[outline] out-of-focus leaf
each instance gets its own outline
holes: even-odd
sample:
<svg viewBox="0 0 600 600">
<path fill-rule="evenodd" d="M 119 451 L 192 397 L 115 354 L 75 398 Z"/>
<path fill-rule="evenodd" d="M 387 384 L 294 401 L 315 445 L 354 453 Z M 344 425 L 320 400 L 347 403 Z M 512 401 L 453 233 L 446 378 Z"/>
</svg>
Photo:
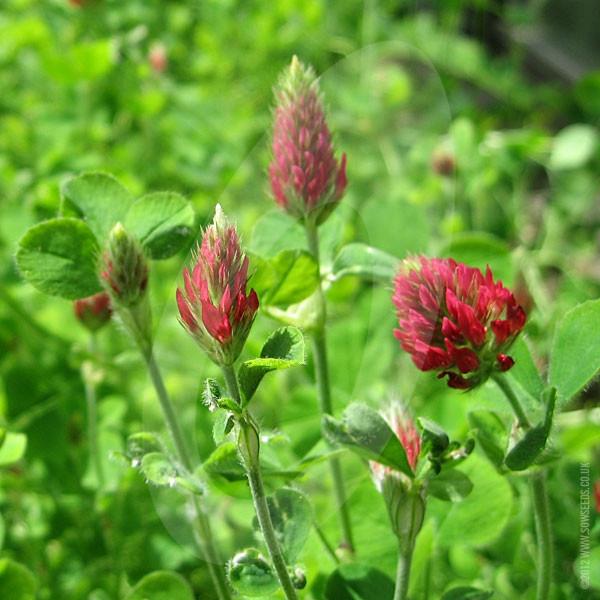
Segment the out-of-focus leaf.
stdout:
<svg viewBox="0 0 600 600">
<path fill-rule="evenodd" d="M 140 468 L 147 482 L 157 486 L 166 486 L 173 487 L 177 482 L 177 471 L 167 457 L 163 454 L 159 452 L 152 452 L 147 454 L 142 458 Z"/>
<path fill-rule="evenodd" d="M 474 430 L 474 434 L 478 444 L 482 449 L 488 458 L 497 468 L 503 464 L 507 442 L 508 433 L 503 422 L 498 415 L 491 411 L 481 410 L 469 412 L 468 416 L 469 424 Z"/>
<path fill-rule="evenodd" d="M 592 300 L 578 305 L 567 312 L 557 326 L 554 336 L 550 358 L 549 375 L 549 384 L 556 387 L 558 391 L 558 403 L 561 407 L 582 390 L 589 381 L 594 378 L 600 369 L 600 336 L 598 332 L 598 323 L 600 323 L 600 300 Z"/>
<path fill-rule="evenodd" d="M 257 550 L 253 548 L 248 548 L 236 554 L 229 562 L 227 568 L 228 579 L 234 589 L 240 594 L 244 596 L 255 597 L 265 597 L 275 592 L 279 587 L 279 583 L 270 564 L 264 556 Z"/>
<path fill-rule="evenodd" d="M 0 598 L 4 598 L 12 600 L 34 600 L 37 586 L 35 578 L 29 569 L 23 565 L 9 558 L 0 559 Z"/>
<path fill-rule="evenodd" d="M 309 535 L 313 518 L 312 510 L 309 500 L 303 493 L 291 488 L 283 488 L 277 490 L 274 495 L 268 498 L 269 509 L 275 530 L 288 563 L 293 564 L 297 559 Z"/>
<path fill-rule="evenodd" d="M 487 591 L 471 587 L 462 586 L 451 589 L 442 595 L 442 600 L 486 600 L 493 597 L 494 591 Z"/>
<path fill-rule="evenodd" d="M 345 246 L 341 249 L 334 261 L 331 275 L 334 280 L 338 280 L 346 276 L 355 275 L 370 280 L 378 281 L 389 284 L 393 278 L 400 262 L 397 258 L 376 248 L 360 243 L 353 243 Z"/>
<path fill-rule="evenodd" d="M 194 600 L 194 595 L 189 585 L 183 577 L 177 573 L 168 571 L 156 571 L 143 577 L 134 587 L 126 597 L 126 600 Z"/>
<path fill-rule="evenodd" d="M 19 461 L 24 456 L 27 445 L 27 438 L 25 434 L 8 432 L 0 449 L 0 466 L 5 466 L 13 464 Z"/>
<path fill-rule="evenodd" d="M 469 478 L 462 472 L 455 469 L 443 471 L 437 475 L 430 478 L 428 485 L 428 492 L 435 497 L 442 500 L 452 502 L 459 502 L 465 499 L 471 492 L 473 488 L 473 484 Z"/>
<path fill-rule="evenodd" d="M 139 240 L 152 259 L 165 259 L 170 257 L 180 250 L 190 238 L 194 228 L 195 215 L 191 204 L 179 194 L 171 192 L 158 192 L 145 195 L 134 202 L 129 209 L 126 215 L 124 224 L 127 230 Z"/>
<path fill-rule="evenodd" d="M 474 486 L 470 495 L 461 502 L 449 505 L 443 504 L 437 512 L 441 522 L 437 539 L 439 543 L 445 546 L 450 546 L 457 543 L 479 546 L 490 542 L 499 536 L 507 522 L 512 510 L 512 492 L 509 484 L 488 462 L 472 454 L 460 469 L 472 480 Z M 438 507 L 430 506 L 433 511 Z"/>
<path fill-rule="evenodd" d="M 328 578 L 325 590 L 325 600 L 392 600 L 394 593 L 394 582 L 386 575 L 380 571 L 370 566 L 359 563 L 350 563 L 339 566 Z"/>
<path fill-rule="evenodd" d="M 118 222 L 123 222 L 126 214 L 134 200 L 132 194 L 117 180 L 113 176 L 102 173 L 86 173 L 72 178 L 66 182 L 62 188 L 62 194 L 66 203 L 73 206 L 81 215 L 100 243 L 105 239 L 112 228 Z"/>
<path fill-rule="evenodd" d="M 595 127 L 585 124 L 574 124 L 566 127 L 559 132 L 554 139 L 553 146 L 549 162 L 550 168 L 555 170 L 572 169 L 583 166 L 593 155 L 597 149 L 599 140 L 598 131 Z"/>
<path fill-rule="evenodd" d="M 251 263 L 255 273 L 251 279 L 252 286 L 256 291 L 263 305 L 286 307 L 300 302 L 313 293 L 319 283 L 318 265 L 314 259 L 308 252 L 300 250 L 286 250 L 269 259 L 263 259 L 257 256 L 253 258 Z"/>
</svg>

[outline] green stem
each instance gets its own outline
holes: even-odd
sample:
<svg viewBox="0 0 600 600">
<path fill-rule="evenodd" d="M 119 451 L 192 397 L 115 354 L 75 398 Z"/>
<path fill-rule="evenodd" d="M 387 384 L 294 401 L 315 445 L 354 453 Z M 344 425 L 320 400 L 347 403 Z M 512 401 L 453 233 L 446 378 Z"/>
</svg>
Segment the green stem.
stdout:
<svg viewBox="0 0 600 600">
<path fill-rule="evenodd" d="M 552 579 L 554 556 L 550 513 L 545 471 L 538 471 L 531 476 L 531 491 L 534 509 L 534 514 L 538 547 L 537 593 L 536 600 L 547 600 L 550 596 L 550 590 Z"/>
<path fill-rule="evenodd" d="M 320 257 L 318 233 L 316 224 L 307 222 L 306 227 L 307 240 L 309 249 L 318 265 L 319 277 L 319 286 L 317 291 L 319 315 L 313 336 L 313 352 L 318 399 L 322 415 L 331 415 L 333 411 L 332 407 L 327 352 L 326 331 L 325 327 L 326 319 L 326 306 L 325 297 L 321 282 L 320 271 Z M 342 543 L 350 552 L 354 554 L 354 547 L 351 521 L 346 500 L 346 494 L 341 465 L 337 456 L 329 458 L 329 463 L 334 487 L 334 491 L 341 522 L 343 538 Z"/>
<path fill-rule="evenodd" d="M 94 366 L 91 357 L 96 353 L 96 348 L 95 335 L 91 332 L 89 340 L 88 347 L 90 358 L 83 363 L 81 369 L 85 389 L 88 435 L 88 440 L 90 461 L 94 469 L 99 490 L 104 487 L 104 476 L 98 442 L 97 423 L 97 390 L 96 382 L 94 378 Z"/>
<path fill-rule="evenodd" d="M 176 412 L 167 391 L 161 374 L 152 351 L 140 346 L 147 365 L 149 374 L 159 399 L 168 430 L 176 450 L 178 458 L 188 471 L 193 471 L 192 462 L 190 458 Z M 223 571 L 217 565 L 222 563 L 217 552 L 209 521 L 198 501 L 194 495 L 194 504 L 196 515 L 196 533 L 198 537 L 198 543 L 218 596 L 219 600 L 231 600 L 231 595 Z"/>
<path fill-rule="evenodd" d="M 530 474 L 530 488 L 533 507 L 538 549 L 537 582 L 536 600 L 548 600 L 551 587 L 554 557 L 549 501 L 546 483 L 546 471 L 540 469 Z M 495 375 L 494 379 L 504 393 L 511 405 L 521 426 L 526 430 L 530 429 L 531 425 L 517 397 L 506 378 L 501 375 Z"/>
<path fill-rule="evenodd" d="M 412 550 L 405 552 L 400 551 L 397 564 L 396 581 L 394 596 L 394 600 L 406 600 L 408 592 L 410 571 L 412 560 Z"/>
<path fill-rule="evenodd" d="M 330 556 L 335 564 L 340 564 L 340 560 L 336 554 L 334 549 L 325 535 L 323 531 L 319 525 L 315 522 L 313 522 L 313 526 L 318 537 L 329 556 Z"/>
<path fill-rule="evenodd" d="M 501 374 L 494 374 L 492 377 L 500 388 L 511 405 L 521 427 L 526 430 L 530 428 L 531 424 L 516 395 L 512 389 L 506 377 Z"/>
<path fill-rule="evenodd" d="M 259 434 L 255 425 L 250 422 L 249 415 L 241 417 L 239 421 L 240 432 L 239 433 L 238 442 L 242 456 L 257 518 L 272 562 L 285 595 L 288 600 L 297 600 L 295 589 L 290 578 L 286 563 L 277 538 L 273 525 L 265 494 L 260 468 L 259 452 L 260 446 Z M 238 381 L 232 365 L 222 366 L 223 373 L 229 393 L 234 401 L 242 405 Z"/>
</svg>

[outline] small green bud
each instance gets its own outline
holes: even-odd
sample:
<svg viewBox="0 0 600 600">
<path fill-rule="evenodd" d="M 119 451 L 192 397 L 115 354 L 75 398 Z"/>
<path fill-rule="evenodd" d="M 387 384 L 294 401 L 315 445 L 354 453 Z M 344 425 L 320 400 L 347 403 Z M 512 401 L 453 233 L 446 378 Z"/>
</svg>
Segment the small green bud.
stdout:
<svg viewBox="0 0 600 600">
<path fill-rule="evenodd" d="M 117 223 L 110 232 L 107 244 L 102 257 L 102 266 L 101 277 L 109 294 L 116 303 L 128 307 L 136 306 L 145 296 L 148 282 L 148 264 L 142 248 L 135 238 L 128 233 L 121 223 Z"/>
</svg>

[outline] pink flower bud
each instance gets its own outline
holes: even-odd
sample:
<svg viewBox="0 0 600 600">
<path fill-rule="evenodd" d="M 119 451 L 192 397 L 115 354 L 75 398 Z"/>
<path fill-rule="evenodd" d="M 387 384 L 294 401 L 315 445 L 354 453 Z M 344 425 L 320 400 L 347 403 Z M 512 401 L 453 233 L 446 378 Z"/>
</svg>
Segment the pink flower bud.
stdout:
<svg viewBox="0 0 600 600">
<path fill-rule="evenodd" d="M 484 275 L 480 270 L 458 263 L 452 259 L 444 259 L 419 257 L 404 262 L 395 280 L 393 299 L 397 312 L 399 326 L 394 332 L 403 349 L 410 353 L 416 366 L 423 371 L 436 370 L 441 378 L 447 375 L 450 388 L 469 389 L 483 382 L 495 371 L 507 371 L 515 362 L 506 352 L 525 325 L 526 319 L 525 311 L 517 302 L 512 292 L 499 281 L 495 282 L 489 266 Z"/>
<path fill-rule="evenodd" d="M 184 287 L 177 289 L 176 296 L 181 322 L 186 329 L 217 364 L 232 364 L 240 354 L 251 327 L 259 305 L 258 297 L 253 289 L 247 295 L 248 270 L 249 262 L 240 245 L 239 238 L 235 227 L 229 223 L 220 206 L 217 205 L 213 222 L 204 232 L 191 272 L 187 269 L 183 270 Z"/>
<path fill-rule="evenodd" d="M 139 244 L 124 228 L 121 224 L 117 223 L 111 231 L 107 244 L 102 256 L 101 271 L 101 277 L 108 292 L 114 303 L 129 307 L 135 306 L 145 297 L 148 281 L 148 264 L 142 248 Z"/>
<path fill-rule="evenodd" d="M 421 438 L 416 426 L 407 409 L 399 403 L 394 403 L 387 411 L 382 414 L 404 448 L 410 467 L 414 471 L 417 465 L 418 459 L 421 449 Z M 374 461 L 370 461 L 369 465 L 376 485 L 381 492 L 385 479 L 389 477 L 397 477 L 404 478 L 405 476 L 389 467 L 383 465 Z"/>
<path fill-rule="evenodd" d="M 168 65 L 168 59 L 166 49 L 163 44 L 154 44 L 150 49 L 148 57 L 149 62 L 153 70 L 158 73 L 162 73 L 167 69 Z"/>
<path fill-rule="evenodd" d="M 90 331 L 94 332 L 98 330 L 108 323 L 112 314 L 109 295 L 105 292 L 101 292 L 92 296 L 80 299 L 74 301 L 73 305 L 74 313 L 79 322 Z"/>
<path fill-rule="evenodd" d="M 340 162 L 335 159 L 332 137 L 328 127 L 320 91 L 314 71 L 294 57 L 290 66 L 283 74 L 275 90 L 276 104 L 272 143 L 273 158 L 269 167 L 269 173 L 272 192 L 276 202 L 290 214 L 300 219 L 312 218 L 318 224 L 324 222 L 343 195 L 347 184 L 346 171 L 346 154 L 342 155 Z"/>
</svg>

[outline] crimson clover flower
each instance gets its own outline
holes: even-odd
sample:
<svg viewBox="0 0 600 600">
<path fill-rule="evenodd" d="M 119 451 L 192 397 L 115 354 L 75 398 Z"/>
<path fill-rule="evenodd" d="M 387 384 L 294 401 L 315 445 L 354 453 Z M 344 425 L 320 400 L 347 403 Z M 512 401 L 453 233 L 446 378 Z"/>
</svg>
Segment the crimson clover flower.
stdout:
<svg viewBox="0 0 600 600">
<path fill-rule="evenodd" d="M 327 218 L 343 195 L 347 184 L 346 171 L 346 157 L 344 153 L 339 162 L 335 159 L 332 137 L 327 124 L 323 103 L 315 73 L 312 68 L 304 66 L 295 56 L 289 68 L 284 72 L 275 90 L 276 104 L 272 143 L 273 158 L 269 167 L 269 174 L 272 192 L 277 203 L 293 216 L 300 219 L 313 218 L 318 225 Z"/>
<path fill-rule="evenodd" d="M 110 298 L 106 292 L 101 292 L 94 295 L 73 301 L 73 306 L 74 314 L 78 321 L 90 331 L 94 332 L 100 329 L 110 320 L 112 313 Z"/>
<path fill-rule="evenodd" d="M 197 252 L 191 272 L 186 268 L 183 272 L 184 286 L 177 289 L 176 298 L 182 324 L 186 329 L 217 364 L 232 364 L 240 353 L 250 330 L 259 305 L 258 297 L 253 289 L 247 295 L 248 270 L 249 262 L 241 247 L 238 234 L 235 227 L 228 220 L 218 204 L 213 222 L 205 231 Z"/>
<path fill-rule="evenodd" d="M 402 445 L 405 451 L 409 465 L 414 472 L 421 449 L 421 437 L 416 427 L 414 422 L 407 409 L 399 403 L 394 403 L 388 410 L 382 413 L 382 415 Z M 396 471 L 390 467 L 383 465 L 374 461 L 370 461 L 369 465 L 377 488 L 382 492 L 385 481 L 388 477 L 404 477 L 401 472 Z"/>
<path fill-rule="evenodd" d="M 515 361 L 506 353 L 526 323 L 526 314 L 515 298 L 514 294 L 499 281 L 495 281 L 489 266 L 485 273 L 451 259 L 418 257 L 404 261 L 394 281 L 393 301 L 396 307 L 399 327 L 393 331 L 403 349 L 411 354 L 414 364 L 422 371 L 439 371 L 439 378 L 447 376 L 450 388 L 469 389 L 483 382 L 495 371 L 506 371 L 512 367 Z"/>
</svg>

